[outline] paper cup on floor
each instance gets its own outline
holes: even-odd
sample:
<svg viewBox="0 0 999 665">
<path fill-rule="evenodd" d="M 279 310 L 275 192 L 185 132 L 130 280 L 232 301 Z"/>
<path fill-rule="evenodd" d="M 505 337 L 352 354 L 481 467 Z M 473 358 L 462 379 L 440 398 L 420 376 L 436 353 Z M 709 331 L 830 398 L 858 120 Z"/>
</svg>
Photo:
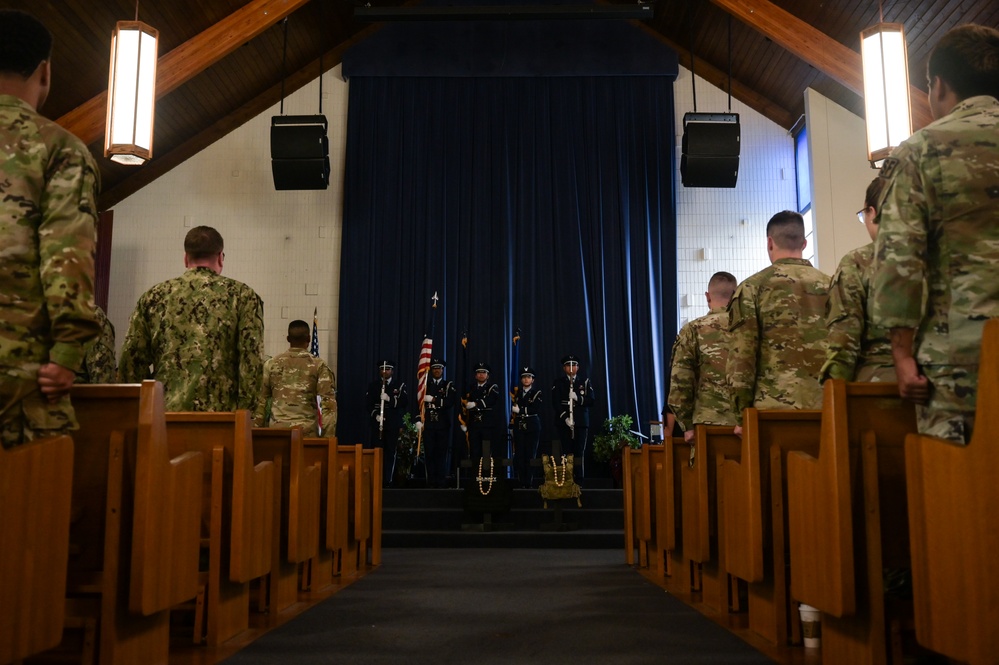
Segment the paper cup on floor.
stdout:
<svg viewBox="0 0 999 665">
<path fill-rule="evenodd" d="M 802 627 L 802 632 L 805 648 L 818 648 L 820 644 L 821 631 L 820 612 L 817 608 L 804 604 L 800 604 L 799 609 Z"/>
</svg>

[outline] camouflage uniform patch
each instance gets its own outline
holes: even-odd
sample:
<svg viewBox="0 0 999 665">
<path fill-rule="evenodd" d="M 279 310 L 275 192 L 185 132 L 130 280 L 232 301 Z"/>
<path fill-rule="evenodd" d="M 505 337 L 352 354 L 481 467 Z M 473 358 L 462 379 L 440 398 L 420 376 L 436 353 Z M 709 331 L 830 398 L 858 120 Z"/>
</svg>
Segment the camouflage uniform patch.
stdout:
<svg viewBox="0 0 999 665">
<path fill-rule="evenodd" d="M 973 418 L 981 337 L 985 319 L 999 317 L 999 201 L 991 193 L 999 176 L 999 100 L 984 95 L 964 100 L 945 116 L 915 133 L 891 154 L 897 165 L 891 172 L 880 214 L 880 227 L 875 245 L 876 265 L 871 296 L 873 321 L 884 328 L 915 328 L 915 358 L 933 385 L 928 410 L 962 414 L 963 422 Z M 945 379 L 959 368 L 966 373 L 967 387 L 953 386 Z M 962 442 L 956 435 L 946 438 Z"/>
<path fill-rule="evenodd" d="M 819 375 L 825 356 L 825 310 L 828 297 L 828 276 L 814 268 L 808 260 L 787 258 L 775 261 L 772 265 L 748 278 L 739 285 L 728 308 L 731 338 L 727 367 L 734 414 L 741 425 L 743 409 L 750 406 L 762 409 L 821 409 L 822 393 Z"/>
<path fill-rule="evenodd" d="M 263 360 L 263 302 L 249 286 L 218 274 L 205 266 L 188 270 L 179 277 L 155 285 L 141 296 L 131 317 L 119 364 L 119 379 L 125 382 L 140 382 L 149 377 L 164 384 L 166 411 L 232 411 L 238 409 L 254 410 L 260 391 Z"/>
<path fill-rule="evenodd" d="M 82 365 L 76 376 L 75 383 L 98 384 L 116 383 L 117 378 L 117 365 L 115 355 L 115 329 L 103 310 L 98 306 L 95 311 L 102 330 L 101 335 L 89 345 Z"/>
<path fill-rule="evenodd" d="M 269 399 L 271 407 L 269 427 L 302 427 L 304 436 L 313 437 L 318 435 L 317 410 L 317 395 L 321 400 L 323 435 L 330 435 L 336 430 L 337 406 L 335 395 L 335 379 L 333 373 L 323 359 L 312 356 L 307 349 L 292 348 L 264 362 L 262 387 L 254 417 L 254 425 L 258 427 L 268 426 L 265 409 Z"/>
<path fill-rule="evenodd" d="M 841 260 L 838 268 L 831 281 L 826 313 L 826 325 L 828 332 L 826 360 L 821 371 L 822 380 L 834 378 L 850 381 L 885 381 L 892 382 L 896 380 L 888 331 L 870 322 L 868 314 L 868 295 L 874 267 L 874 244 L 871 243 L 846 254 Z"/>
<path fill-rule="evenodd" d="M 94 312 L 94 254 L 96 246 L 96 198 L 99 173 L 93 158 L 79 139 L 34 111 L 28 104 L 14 96 L 0 94 L 0 237 L 3 243 L 0 252 L 0 404 L 0 429 L 4 447 L 78 428 L 68 397 L 52 405 L 38 393 L 37 372 L 42 363 L 54 362 L 75 372 L 80 368 L 87 344 L 100 333 Z"/>
<path fill-rule="evenodd" d="M 668 405 L 685 430 L 693 429 L 695 424 L 736 425 L 736 419 L 731 407 L 731 399 L 726 374 L 726 366 L 728 354 L 728 314 L 724 308 L 718 308 L 705 315 L 688 323 L 681 328 L 673 347 Z"/>
</svg>

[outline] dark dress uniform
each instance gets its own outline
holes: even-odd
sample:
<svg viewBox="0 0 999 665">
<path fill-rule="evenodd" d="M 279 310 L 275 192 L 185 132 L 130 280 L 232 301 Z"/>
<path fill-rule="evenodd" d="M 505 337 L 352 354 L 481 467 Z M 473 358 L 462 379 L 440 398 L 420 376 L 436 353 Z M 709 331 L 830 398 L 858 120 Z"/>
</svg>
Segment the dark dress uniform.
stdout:
<svg viewBox="0 0 999 665">
<path fill-rule="evenodd" d="M 424 404 L 422 417 L 423 427 L 423 439 L 429 487 L 444 487 L 447 473 L 447 455 L 449 450 L 452 416 L 452 409 L 455 403 L 457 393 L 453 382 L 444 379 L 442 374 L 440 379 L 428 378 L 426 392 L 427 399 Z M 431 373 L 436 368 L 443 368 L 447 365 L 443 360 L 431 359 Z"/>
<path fill-rule="evenodd" d="M 573 454 L 575 458 L 575 468 L 579 470 L 576 477 L 582 477 L 583 468 L 589 425 L 589 407 L 594 403 L 594 391 L 589 379 L 577 374 L 573 379 L 564 373 L 554 383 L 552 390 L 552 403 L 556 416 L 556 426 L 563 454 Z M 562 359 L 563 368 L 571 363 L 579 365 L 579 358 L 570 354 Z M 570 400 L 573 424 L 571 429 L 566 421 L 570 415 Z M 577 397 L 574 401 L 569 396 L 573 394 Z"/>
<path fill-rule="evenodd" d="M 541 410 L 543 406 L 542 392 L 533 385 L 525 389 L 522 385 L 517 387 L 511 401 L 515 408 L 513 416 L 513 433 L 515 452 L 514 458 L 517 477 L 522 486 L 527 487 L 531 486 L 531 460 L 536 457 L 541 434 Z M 520 376 L 535 376 L 533 369 L 529 367 L 524 367 Z"/>
<path fill-rule="evenodd" d="M 369 412 L 370 434 L 368 448 L 380 447 L 384 449 L 383 460 L 383 485 L 388 486 L 392 482 L 399 436 L 402 425 L 402 418 L 409 401 L 405 384 L 390 376 L 386 382 L 379 378 L 371 382 L 367 389 L 365 399 Z M 383 360 L 379 365 L 379 369 L 385 368 L 394 369 L 393 363 Z M 381 397 L 383 390 L 389 399 L 383 401 Z M 379 421 L 380 416 L 385 416 L 381 428 Z"/>
<path fill-rule="evenodd" d="M 498 459 L 505 456 L 506 440 L 505 414 L 502 409 L 500 389 L 496 383 L 489 380 L 488 376 L 482 384 L 474 383 L 467 396 L 469 447 L 471 460 L 475 461 L 481 458 L 483 454 L 482 441 L 490 441 L 491 456 Z M 480 363 L 476 366 L 476 372 L 490 372 L 488 364 Z"/>
</svg>

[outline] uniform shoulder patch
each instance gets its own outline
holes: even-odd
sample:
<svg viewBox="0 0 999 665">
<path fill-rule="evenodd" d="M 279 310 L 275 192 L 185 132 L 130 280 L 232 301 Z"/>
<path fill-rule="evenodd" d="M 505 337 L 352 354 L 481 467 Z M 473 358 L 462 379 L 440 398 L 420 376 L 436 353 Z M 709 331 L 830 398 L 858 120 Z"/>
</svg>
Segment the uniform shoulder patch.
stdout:
<svg viewBox="0 0 999 665">
<path fill-rule="evenodd" d="M 878 176 L 886 180 L 890 180 L 893 176 L 900 162 L 896 157 L 887 157 L 884 161 Z"/>
</svg>

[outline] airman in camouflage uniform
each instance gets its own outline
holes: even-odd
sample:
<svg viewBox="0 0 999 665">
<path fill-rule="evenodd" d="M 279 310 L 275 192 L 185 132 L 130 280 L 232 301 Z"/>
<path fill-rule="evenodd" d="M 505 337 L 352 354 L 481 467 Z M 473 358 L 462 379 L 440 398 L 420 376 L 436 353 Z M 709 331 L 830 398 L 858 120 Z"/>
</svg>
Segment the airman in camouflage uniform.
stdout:
<svg viewBox="0 0 999 665">
<path fill-rule="evenodd" d="M 102 308 L 98 305 L 95 309 L 101 328 L 101 335 L 89 345 L 82 366 L 76 373 L 75 383 L 99 384 L 115 383 L 117 379 L 117 366 L 115 354 L 115 329 Z"/>
<path fill-rule="evenodd" d="M 2 241 L 0 264 L 0 442 L 6 448 L 79 428 L 68 395 L 76 372 L 81 366 L 87 345 L 100 333 L 93 296 L 98 170 L 85 145 L 76 137 L 37 113 L 49 92 L 52 36 L 34 16 L 16 10 L 0 10 L 0 237 Z"/>
<path fill-rule="evenodd" d="M 269 426 L 265 408 L 270 401 L 270 427 L 302 427 L 304 437 L 314 437 L 320 435 L 317 418 L 317 407 L 321 413 L 323 435 L 331 435 L 335 430 L 337 411 L 334 374 L 323 359 L 311 355 L 308 348 L 311 339 L 309 326 L 305 321 L 297 320 L 289 324 L 287 339 L 290 345 L 290 349 L 264 362 L 262 388 L 254 416 L 254 425 L 258 427 Z"/>
<path fill-rule="evenodd" d="M 969 441 L 974 423 L 981 338 L 985 319 L 999 317 L 999 42 L 999 30 L 970 24 L 951 29 L 935 46 L 928 61 L 929 101 L 934 121 L 902 143 L 885 162 L 880 175 L 888 181 L 880 218 L 880 229 L 876 244 L 877 265 L 873 288 L 873 321 L 891 330 L 892 348 L 901 396 L 916 402 L 919 432 L 963 443 Z"/>
<path fill-rule="evenodd" d="M 895 382 L 896 378 L 887 329 L 870 322 L 868 300 L 874 267 L 874 242 L 847 253 L 841 260 L 838 268 L 831 281 L 826 314 L 826 325 L 828 332 L 826 360 L 821 372 L 822 381 L 828 378 L 865 382 Z M 865 208 L 858 213 L 872 240 L 877 236 L 877 210 L 885 181 L 878 176 L 869 184 L 865 197 Z"/>
<path fill-rule="evenodd" d="M 784 211 L 773 216 L 767 226 L 767 246 L 772 265 L 748 278 L 738 287 L 729 306 L 730 347 L 727 365 L 734 414 L 741 426 L 743 410 L 748 407 L 763 409 L 820 409 L 822 393 L 819 375 L 825 356 L 825 313 L 829 278 L 801 257 L 805 246 L 803 218 L 798 212 Z"/>
<path fill-rule="evenodd" d="M 737 279 L 728 272 L 717 272 L 711 277 L 705 294 L 710 310 L 708 314 L 689 322 L 682 327 L 673 346 L 670 385 L 668 400 L 669 407 L 684 430 L 684 440 L 693 441 L 695 424 L 736 425 L 736 420 L 732 408 L 726 373 L 728 350 L 728 315 L 726 309 L 737 286 Z"/>
<path fill-rule="evenodd" d="M 249 286 L 221 275 L 224 260 L 223 239 L 212 227 L 200 226 L 190 230 L 185 239 L 185 266 L 189 269 L 181 276 L 155 285 L 141 296 L 131 317 L 119 364 L 119 378 L 124 382 L 137 382 L 150 377 L 164 384 L 166 411 L 230 411 L 238 409 L 254 409 L 259 396 L 262 377 L 263 302 Z"/>
</svg>

